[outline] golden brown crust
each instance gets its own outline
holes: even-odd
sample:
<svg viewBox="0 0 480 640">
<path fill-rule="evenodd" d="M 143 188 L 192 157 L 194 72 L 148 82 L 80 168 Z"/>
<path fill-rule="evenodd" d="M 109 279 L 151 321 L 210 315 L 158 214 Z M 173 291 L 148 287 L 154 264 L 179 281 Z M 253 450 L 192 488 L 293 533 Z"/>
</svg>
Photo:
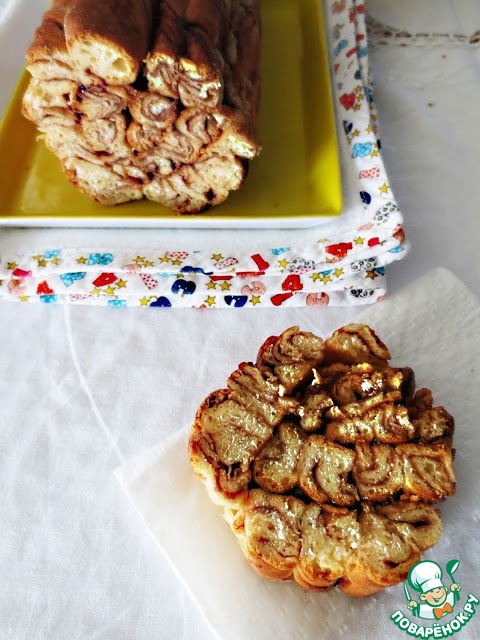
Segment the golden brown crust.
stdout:
<svg viewBox="0 0 480 640">
<path fill-rule="evenodd" d="M 223 40 L 225 36 L 225 31 L 229 21 L 230 7 L 230 0 L 190 0 L 184 14 L 185 21 L 190 25 L 203 31 L 214 47 L 221 49 Z"/>
<path fill-rule="evenodd" d="M 190 439 L 190 463 L 205 483 L 213 501 L 224 507 L 225 516 L 249 563 L 259 574 L 276 581 L 295 579 L 305 590 L 327 591 L 336 585 L 351 597 L 366 596 L 404 580 L 411 566 L 439 539 L 442 528 L 439 512 L 431 505 L 455 493 L 452 444 L 453 419 L 443 407 L 434 408 L 431 394 L 423 390 L 414 395 L 414 377 L 411 369 L 390 367 L 388 350 L 368 325 L 351 325 L 341 329 L 325 341 L 294 326 L 261 345 L 255 365 L 242 362 L 228 379 L 228 388 L 212 393 L 198 410 Z M 341 362 L 333 362 L 332 353 L 339 353 Z"/>
<path fill-rule="evenodd" d="M 151 0 L 88 0 L 72 0 L 67 9 L 64 20 L 66 43 L 75 67 L 84 73 L 90 73 L 108 83 L 122 85 L 129 85 L 135 81 L 148 50 L 152 25 L 152 7 Z"/>
<path fill-rule="evenodd" d="M 253 128 L 253 135 L 255 134 L 256 120 L 260 98 L 260 74 L 259 67 L 261 36 L 261 24 L 258 16 L 260 11 L 259 0 L 253 0 L 249 3 L 238 3 L 236 12 L 232 12 L 230 33 L 243 34 L 240 38 L 231 37 L 226 39 L 224 56 L 226 63 L 224 69 L 224 85 L 225 101 L 236 108 L 252 116 Z"/>
<path fill-rule="evenodd" d="M 324 361 L 326 365 L 333 362 L 353 364 L 362 363 L 367 363 L 379 366 L 385 365 L 390 358 L 390 354 L 387 347 L 376 334 L 372 328 L 359 324 L 351 324 L 343 327 L 335 332 L 325 343 L 325 356 Z"/>
<path fill-rule="evenodd" d="M 66 44 L 64 32 L 64 20 L 66 11 L 73 0 L 53 0 L 51 8 L 43 14 L 42 21 L 35 33 L 34 40 L 27 51 L 27 63 L 31 64 L 35 62 L 39 59 L 47 58 L 55 55 L 56 51 L 64 51 L 66 54 Z"/>
<path fill-rule="evenodd" d="M 146 60 L 146 73 L 150 89 L 174 98 L 180 97 L 184 106 L 201 106 L 214 109 L 221 103 L 223 95 L 222 59 L 221 42 L 229 27 L 227 4 L 222 0 L 191 0 L 187 3 L 179 2 L 173 5 L 167 3 L 161 5 L 158 26 L 153 47 Z"/>
<path fill-rule="evenodd" d="M 74 74 L 66 44 L 64 29 L 64 20 L 66 11 L 73 0 L 54 0 L 50 9 L 44 13 L 41 24 L 35 32 L 34 39 L 26 53 L 27 68 L 34 77 L 45 79 L 52 79 L 63 78 L 74 79 Z"/>
<path fill-rule="evenodd" d="M 174 0 L 169 2 L 161 2 L 159 8 L 158 26 L 155 34 L 153 46 L 146 59 L 146 77 L 151 91 L 156 91 L 167 97 L 178 98 L 179 53 L 184 50 L 185 34 L 183 16 L 189 0 Z"/>
<path fill-rule="evenodd" d="M 203 106 L 209 109 L 214 109 L 221 104 L 223 97 L 222 59 L 220 53 L 211 44 L 207 36 L 202 30 L 192 27 L 187 32 L 185 44 L 185 54 L 179 60 L 178 92 L 182 103 L 186 106 Z"/>
</svg>

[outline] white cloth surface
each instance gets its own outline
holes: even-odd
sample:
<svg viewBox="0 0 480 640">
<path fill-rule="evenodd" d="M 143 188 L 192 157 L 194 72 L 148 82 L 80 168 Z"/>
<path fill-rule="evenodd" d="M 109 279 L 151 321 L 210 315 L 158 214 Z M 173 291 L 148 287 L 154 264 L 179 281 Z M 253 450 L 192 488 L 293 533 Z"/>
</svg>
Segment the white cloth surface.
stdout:
<svg viewBox="0 0 480 640">
<path fill-rule="evenodd" d="M 395 630 L 389 615 L 405 606 L 402 584 L 365 599 L 352 599 L 337 591 L 326 594 L 306 593 L 294 583 L 278 584 L 263 580 L 249 567 L 232 533 L 188 463 L 187 443 L 190 428 L 168 442 L 161 444 L 117 470 L 117 476 L 144 521 L 200 607 L 218 638 L 232 640 L 254 637 L 259 640 L 282 637 L 298 640 L 320 636 L 332 639 L 351 637 L 376 638 L 392 637 Z M 430 386 L 436 405 L 444 405 L 456 418 L 455 440 L 458 493 L 441 506 L 444 528 L 440 543 L 424 555 L 443 566 L 452 558 L 459 559 L 462 569 L 455 578 L 463 584 L 464 593 L 480 592 L 480 558 L 476 552 L 480 543 L 478 494 L 476 481 L 477 459 L 475 452 L 480 450 L 480 433 L 477 427 L 480 417 L 477 390 L 480 380 L 480 343 L 471 339 L 480 330 L 480 307 L 475 297 L 446 270 L 436 269 L 387 300 L 365 311 L 357 321 L 368 323 L 388 346 L 395 366 L 411 366 L 415 372 L 417 387 Z M 316 322 L 309 318 L 303 327 L 327 338 L 332 330 L 327 319 Z M 461 633 L 464 638 L 477 638 L 480 631 L 480 618 L 471 620 Z M 224 380 L 218 380 L 219 389 L 224 387 Z M 459 307 L 463 310 L 460 319 L 456 311 Z"/>
<path fill-rule="evenodd" d="M 367 4 L 368 12 L 376 19 L 396 28 L 408 30 L 413 33 L 433 34 L 460 33 L 473 33 L 479 29 L 479 22 L 480 8 L 477 2 L 471 2 L 463 0 L 412 0 L 403 0 L 399 2 L 393 2 L 389 0 L 368 0 Z"/>
<path fill-rule="evenodd" d="M 405 47 L 369 45 L 382 137 L 382 153 L 397 201 L 405 216 L 405 229 L 412 246 L 412 254 L 400 264 L 389 267 L 389 287 L 410 282 L 425 266 L 434 267 L 440 264 L 452 270 L 476 293 L 480 295 L 480 265 L 473 257 L 478 254 L 478 240 L 480 236 L 480 220 L 475 210 L 478 199 L 478 177 L 480 166 L 477 152 L 480 139 L 478 124 L 478 105 L 480 101 L 480 46 L 422 46 L 420 39 L 419 46 Z M 416 32 L 472 33 L 480 29 L 480 3 L 457 1 L 404 2 L 400 3 L 371 0 L 368 5 L 373 18 L 378 16 L 386 24 Z M 433 26 L 429 26 L 425 16 L 433 19 Z"/>
<path fill-rule="evenodd" d="M 359 309 L 322 309 L 206 310 L 79 308 L 4 304 L 0 306 L 0 408 L 0 637 L 10 640 L 104 640 L 211 639 L 213 634 L 139 519 L 135 517 L 112 473 L 113 469 L 187 425 L 196 406 L 238 363 L 238 355 L 255 352 L 262 339 L 293 324 L 311 328 L 338 326 L 358 318 Z M 389 289 L 391 296 L 435 265 L 447 266 L 480 297 L 478 189 L 478 107 L 480 96 L 478 47 L 404 48 L 388 46 L 374 47 L 370 55 L 381 127 L 384 159 L 413 249 L 406 259 L 389 267 Z M 480 6 L 476 0 L 431 0 L 417 1 L 369 0 L 370 14 L 387 24 L 419 32 L 429 30 L 473 32 L 480 27 Z M 23 64 L 24 51 L 48 1 L 0 0 L 0 111 L 4 109 Z M 43 248 L 64 237 L 61 230 L 32 231 L 31 243 Z M 459 490 L 474 486 L 477 479 L 467 477 L 459 464 Z M 1 245 L 16 247 L 12 231 L 0 231 Z M 450 373 L 450 363 L 438 362 L 438 378 Z M 125 233 L 117 231 L 115 246 L 126 246 Z M 463 586 L 478 595 L 479 586 L 465 579 Z M 103 232 L 93 231 L 91 244 L 101 244 Z M 456 499 L 449 500 L 443 510 L 455 509 Z M 385 637 L 365 634 L 359 629 L 356 638 Z M 143 230 L 139 243 L 153 235 Z M 462 557 L 462 571 L 468 570 L 468 559 Z M 461 321 L 464 309 L 452 309 Z M 391 637 L 402 637 L 392 625 Z M 457 637 L 469 637 L 464 629 Z"/>
</svg>

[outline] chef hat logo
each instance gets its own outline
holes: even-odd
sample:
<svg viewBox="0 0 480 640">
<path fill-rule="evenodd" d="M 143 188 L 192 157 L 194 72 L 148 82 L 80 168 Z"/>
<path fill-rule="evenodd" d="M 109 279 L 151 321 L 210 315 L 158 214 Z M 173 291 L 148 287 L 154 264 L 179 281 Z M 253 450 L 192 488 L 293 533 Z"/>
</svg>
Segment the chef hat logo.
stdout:
<svg viewBox="0 0 480 640">
<path fill-rule="evenodd" d="M 442 570 L 438 564 L 432 561 L 422 561 L 411 568 L 408 575 L 408 582 L 412 588 L 419 592 L 426 593 L 434 589 L 444 587 L 442 580 Z"/>
</svg>

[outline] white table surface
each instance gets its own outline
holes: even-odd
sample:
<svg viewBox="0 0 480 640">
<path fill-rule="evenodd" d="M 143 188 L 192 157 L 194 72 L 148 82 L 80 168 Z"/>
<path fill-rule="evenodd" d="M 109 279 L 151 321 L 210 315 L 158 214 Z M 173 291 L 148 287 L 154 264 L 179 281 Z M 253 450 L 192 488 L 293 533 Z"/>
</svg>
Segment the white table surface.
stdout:
<svg viewBox="0 0 480 640">
<path fill-rule="evenodd" d="M 253 358 L 261 340 L 294 324 L 321 332 L 326 314 L 344 324 L 360 313 L 355 309 L 158 310 L 95 308 L 0 303 L 0 638 L 38 640 L 88 639 L 141 640 L 164 638 L 209 639 L 212 635 L 126 500 L 112 473 L 115 467 L 188 424 L 197 405 L 209 391 L 220 386 L 241 359 Z M 409 47 L 372 42 L 371 59 L 381 126 L 384 159 L 413 249 L 406 259 L 387 268 L 390 295 L 434 266 L 448 267 L 480 297 L 478 182 L 480 178 L 478 105 L 480 101 L 480 47 L 439 36 L 436 40 L 415 37 Z M 370 0 L 368 13 L 382 23 L 411 32 L 471 34 L 480 28 L 480 4 L 475 0 L 402 0 Z M 23 64 L 23 55 L 48 0 L 0 0 L 1 51 L 0 62 L 0 113 L 4 109 Z M 223 351 L 223 360 L 208 358 L 213 348 Z M 38 230 L 42 245 L 49 232 Z"/>
</svg>

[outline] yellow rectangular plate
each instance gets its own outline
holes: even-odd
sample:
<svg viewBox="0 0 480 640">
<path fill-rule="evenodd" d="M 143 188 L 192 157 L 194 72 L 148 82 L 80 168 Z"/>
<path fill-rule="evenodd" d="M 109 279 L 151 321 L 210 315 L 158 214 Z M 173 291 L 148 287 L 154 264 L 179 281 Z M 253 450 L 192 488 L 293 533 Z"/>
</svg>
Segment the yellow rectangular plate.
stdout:
<svg viewBox="0 0 480 640">
<path fill-rule="evenodd" d="M 259 136 L 263 148 L 261 156 L 250 163 L 250 173 L 243 188 L 231 194 L 225 203 L 203 214 L 180 216 L 157 204 L 146 200 L 113 207 L 104 207 L 92 201 L 74 188 L 63 175 L 57 158 L 46 149 L 42 141 L 38 140 L 35 126 L 21 116 L 21 100 L 29 79 L 26 71 L 21 78 L 1 126 L 0 135 L 0 225 L 54 226 L 230 228 L 289 228 L 313 226 L 330 220 L 341 212 L 341 185 L 334 115 L 330 83 L 327 43 L 321 2 L 317 0 L 262 0 L 262 97 L 259 124 Z"/>
</svg>

